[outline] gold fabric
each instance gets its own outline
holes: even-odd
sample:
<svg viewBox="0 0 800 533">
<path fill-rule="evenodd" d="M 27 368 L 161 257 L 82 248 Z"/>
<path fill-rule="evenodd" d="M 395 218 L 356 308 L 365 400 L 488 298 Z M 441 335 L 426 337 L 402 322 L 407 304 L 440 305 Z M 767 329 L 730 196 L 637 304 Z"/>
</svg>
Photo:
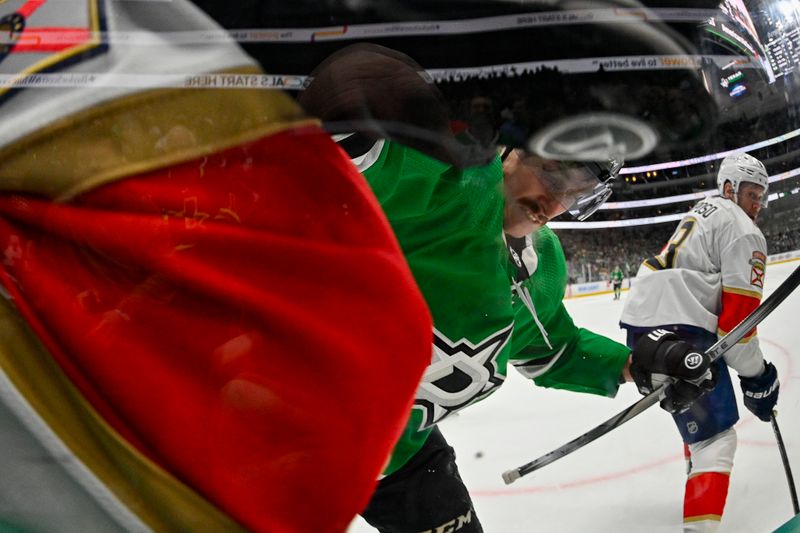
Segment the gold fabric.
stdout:
<svg viewBox="0 0 800 533">
<path fill-rule="evenodd" d="M 290 127 L 317 124 L 316 120 L 306 118 L 293 100 L 283 92 L 269 89 L 185 88 L 147 91 L 99 105 L 56 122 L 0 150 L 0 191 L 30 193 L 62 201 L 105 183 L 194 159 L 262 137 Z M 237 69 L 238 74 L 259 74 L 258 68 Z"/>
</svg>

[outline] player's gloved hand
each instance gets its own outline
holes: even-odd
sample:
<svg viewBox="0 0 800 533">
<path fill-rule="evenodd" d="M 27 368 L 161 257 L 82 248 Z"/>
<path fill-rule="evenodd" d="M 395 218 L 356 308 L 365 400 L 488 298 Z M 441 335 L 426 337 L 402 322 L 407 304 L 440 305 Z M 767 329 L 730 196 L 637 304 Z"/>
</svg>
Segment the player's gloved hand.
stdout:
<svg viewBox="0 0 800 533">
<path fill-rule="evenodd" d="M 717 376 L 712 367 L 709 357 L 688 343 L 680 339 L 676 334 L 660 329 L 656 329 L 640 338 L 633 349 L 630 372 L 641 394 L 648 394 L 663 384 L 668 384 L 665 390 L 665 396 L 661 401 L 661 407 L 671 413 L 679 413 L 684 411 L 703 394 L 713 389 L 716 384 Z"/>
<path fill-rule="evenodd" d="M 778 400 L 779 388 L 779 382 L 776 367 L 771 363 L 765 362 L 764 369 L 761 375 L 749 378 L 740 376 L 741 386 L 743 393 L 744 406 L 756 416 L 763 421 L 769 421 L 773 410 Z"/>
</svg>

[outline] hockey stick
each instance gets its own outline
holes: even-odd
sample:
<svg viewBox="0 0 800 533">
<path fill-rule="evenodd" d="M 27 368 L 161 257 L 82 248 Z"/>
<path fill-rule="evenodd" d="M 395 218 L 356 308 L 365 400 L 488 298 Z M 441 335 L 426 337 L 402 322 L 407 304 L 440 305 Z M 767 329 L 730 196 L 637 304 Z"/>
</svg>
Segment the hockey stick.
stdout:
<svg viewBox="0 0 800 533">
<path fill-rule="evenodd" d="M 774 410 L 770 418 L 775 435 L 782 460 L 790 491 L 790 495 L 795 515 L 800 514 L 800 507 L 798 504 L 798 498 L 793 478 L 784 443 L 776 419 L 778 413 Z"/>
<path fill-rule="evenodd" d="M 664 384 L 613 417 L 575 439 L 540 457 L 515 469 L 504 472 L 502 476 L 506 484 L 510 484 L 521 477 L 537 470 L 568 455 L 616 428 L 640 414 L 660 400 L 668 385 Z M 712 362 L 716 360 L 742 339 L 755 327 L 767 317 L 800 284 L 800 267 L 798 267 L 765 301 L 726 335 L 705 351 L 710 358 Z"/>
</svg>

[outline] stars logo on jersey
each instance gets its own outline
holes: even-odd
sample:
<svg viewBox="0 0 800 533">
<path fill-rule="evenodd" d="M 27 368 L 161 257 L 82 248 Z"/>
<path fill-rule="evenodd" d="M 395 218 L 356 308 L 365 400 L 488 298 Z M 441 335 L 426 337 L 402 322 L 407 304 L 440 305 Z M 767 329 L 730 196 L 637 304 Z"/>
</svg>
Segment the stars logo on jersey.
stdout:
<svg viewBox="0 0 800 533">
<path fill-rule="evenodd" d="M 436 424 L 450 414 L 494 392 L 505 381 L 505 375 L 500 373 L 496 359 L 511 338 L 513 323 L 490 335 L 481 342 L 474 344 L 464 338 L 454 343 L 438 330 L 434 329 L 433 361 L 427 369 L 417 392 L 414 408 L 422 413 L 421 430 Z"/>
</svg>

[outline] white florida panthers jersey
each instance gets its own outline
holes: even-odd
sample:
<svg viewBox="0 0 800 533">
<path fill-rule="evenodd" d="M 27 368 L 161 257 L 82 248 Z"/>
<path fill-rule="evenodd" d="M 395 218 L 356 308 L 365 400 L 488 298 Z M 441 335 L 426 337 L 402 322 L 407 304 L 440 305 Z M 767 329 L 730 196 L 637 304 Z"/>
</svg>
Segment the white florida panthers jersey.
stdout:
<svg viewBox="0 0 800 533">
<path fill-rule="evenodd" d="M 626 302 L 621 319 L 622 326 L 645 327 L 677 325 L 695 326 L 723 335 L 732 329 L 760 304 L 764 283 L 767 247 L 763 234 L 751 219 L 732 200 L 716 197 L 700 201 L 684 217 L 661 253 L 643 261 Z M 757 375 L 762 371 L 762 357 L 755 329 L 724 355 L 726 362 L 741 375 L 747 377 Z"/>
</svg>

